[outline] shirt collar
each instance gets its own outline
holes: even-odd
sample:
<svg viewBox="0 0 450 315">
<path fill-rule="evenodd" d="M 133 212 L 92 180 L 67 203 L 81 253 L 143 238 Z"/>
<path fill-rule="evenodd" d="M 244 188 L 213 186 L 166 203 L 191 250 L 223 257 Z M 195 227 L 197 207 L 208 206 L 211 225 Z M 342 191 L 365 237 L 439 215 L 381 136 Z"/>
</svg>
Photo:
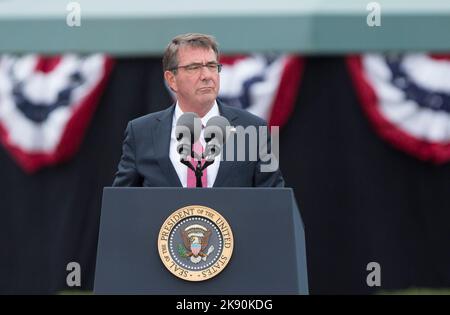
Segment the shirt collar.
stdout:
<svg viewBox="0 0 450 315">
<path fill-rule="evenodd" d="M 220 114 L 217 102 L 215 100 L 213 105 L 211 109 L 201 118 L 202 124 L 204 126 L 205 126 L 209 119 L 215 116 L 219 116 Z M 174 112 L 173 122 L 172 125 L 175 126 L 179 118 L 183 113 L 177 101 Z"/>
</svg>

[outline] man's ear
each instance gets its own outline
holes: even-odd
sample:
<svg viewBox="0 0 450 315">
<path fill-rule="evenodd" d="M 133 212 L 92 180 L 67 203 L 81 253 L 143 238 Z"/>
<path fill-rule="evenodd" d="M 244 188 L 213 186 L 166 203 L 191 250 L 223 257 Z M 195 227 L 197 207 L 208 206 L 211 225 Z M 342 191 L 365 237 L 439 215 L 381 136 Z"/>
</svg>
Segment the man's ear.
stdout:
<svg viewBox="0 0 450 315">
<path fill-rule="evenodd" d="M 177 88 L 176 84 L 175 75 L 172 71 L 167 71 L 167 69 L 164 73 L 164 77 L 169 87 L 172 91 L 176 93 L 177 92 Z"/>
</svg>

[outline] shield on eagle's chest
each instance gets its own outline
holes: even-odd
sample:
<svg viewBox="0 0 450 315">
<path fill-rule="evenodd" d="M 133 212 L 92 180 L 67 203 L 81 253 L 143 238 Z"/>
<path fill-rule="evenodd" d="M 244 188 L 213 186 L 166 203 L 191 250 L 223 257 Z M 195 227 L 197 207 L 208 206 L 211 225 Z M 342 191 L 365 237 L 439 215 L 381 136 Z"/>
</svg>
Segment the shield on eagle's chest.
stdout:
<svg viewBox="0 0 450 315">
<path fill-rule="evenodd" d="M 196 256 L 198 255 L 201 249 L 201 244 L 199 243 L 192 243 L 191 246 L 191 252 Z"/>
</svg>

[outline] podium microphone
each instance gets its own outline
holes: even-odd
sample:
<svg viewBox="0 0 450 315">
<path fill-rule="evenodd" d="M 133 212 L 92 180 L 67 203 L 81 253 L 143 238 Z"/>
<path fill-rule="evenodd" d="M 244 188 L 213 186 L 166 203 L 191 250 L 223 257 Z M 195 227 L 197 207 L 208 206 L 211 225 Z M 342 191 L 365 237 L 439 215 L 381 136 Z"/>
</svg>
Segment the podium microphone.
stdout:
<svg viewBox="0 0 450 315">
<path fill-rule="evenodd" d="M 214 116 L 208 120 L 205 128 L 204 137 L 207 144 L 203 155 L 206 161 L 214 161 L 215 157 L 221 154 L 222 148 L 228 137 L 227 133 L 227 129 L 230 125 L 229 121 L 225 117 L 221 116 Z"/>
<path fill-rule="evenodd" d="M 201 121 L 197 114 L 192 112 L 188 112 L 181 115 L 177 121 L 175 131 L 175 136 L 178 143 L 176 151 L 180 154 L 180 162 L 190 169 L 195 173 L 196 179 L 196 187 L 202 187 L 201 179 L 203 174 L 203 169 L 207 167 L 206 163 L 202 166 L 200 161 L 202 157 L 192 149 L 195 142 L 199 140 L 202 125 Z M 199 161 L 196 166 L 193 165 L 188 157 L 196 158 Z"/>
<path fill-rule="evenodd" d="M 187 161 L 189 157 L 196 153 L 192 149 L 193 144 L 198 140 L 200 136 L 201 126 L 201 121 L 197 114 L 192 112 L 186 112 L 179 117 L 176 124 L 175 132 L 175 136 L 178 142 L 176 150 L 180 155 L 182 161 Z"/>
<path fill-rule="evenodd" d="M 215 157 L 221 153 L 222 147 L 227 138 L 226 129 L 230 125 L 227 119 L 221 116 L 216 116 L 209 119 L 205 127 L 204 136 L 206 143 L 205 151 L 200 155 L 195 152 L 192 148 L 194 143 L 199 140 L 201 128 L 201 121 L 197 114 L 189 112 L 181 115 L 176 124 L 175 135 L 178 142 L 177 151 L 180 155 L 181 159 L 180 161 L 194 172 L 196 177 L 196 187 L 202 187 L 201 179 L 203 175 L 203 171 L 214 162 Z M 188 156 L 195 157 L 198 161 L 197 165 L 195 166 L 189 161 Z M 206 160 L 203 164 L 200 162 L 203 158 Z"/>
</svg>

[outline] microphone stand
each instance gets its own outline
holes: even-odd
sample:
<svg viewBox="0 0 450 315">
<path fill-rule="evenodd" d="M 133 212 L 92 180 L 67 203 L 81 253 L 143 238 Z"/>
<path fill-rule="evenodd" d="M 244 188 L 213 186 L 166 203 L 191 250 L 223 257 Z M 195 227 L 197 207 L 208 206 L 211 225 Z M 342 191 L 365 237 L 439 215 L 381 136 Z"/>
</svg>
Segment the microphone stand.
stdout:
<svg viewBox="0 0 450 315">
<path fill-rule="evenodd" d="M 201 162 L 199 159 L 195 168 L 192 164 L 192 163 L 186 160 L 182 159 L 180 159 L 181 163 L 185 165 L 194 172 L 194 173 L 196 177 L 196 185 L 197 189 L 202 187 L 202 183 L 201 179 L 203 175 L 203 170 L 204 170 L 209 166 L 214 163 L 214 159 L 210 160 L 206 160 L 202 167 Z M 191 157 L 194 158 L 193 154 L 192 153 Z"/>
</svg>

